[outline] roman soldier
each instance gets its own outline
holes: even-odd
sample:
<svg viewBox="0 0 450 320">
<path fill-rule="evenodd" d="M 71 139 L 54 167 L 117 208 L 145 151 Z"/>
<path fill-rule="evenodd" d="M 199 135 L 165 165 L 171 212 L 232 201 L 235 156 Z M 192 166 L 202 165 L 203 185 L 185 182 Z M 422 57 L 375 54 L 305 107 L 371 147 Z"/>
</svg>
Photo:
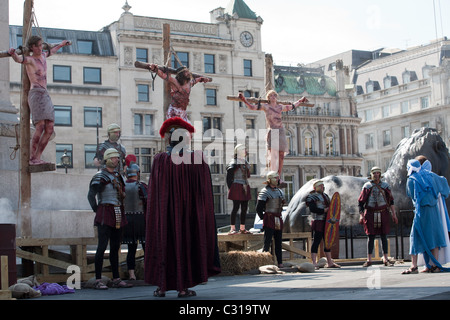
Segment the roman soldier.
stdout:
<svg viewBox="0 0 450 320">
<path fill-rule="evenodd" d="M 324 192 L 325 188 L 324 184 L 322 180 L 316 180 L 313 184 L 313 189 L 307 197 L 305 202 L 311 212 L 312 218 L 311 230 L 313 234 L 313 243 L 311 247 L 311 258 L 316 270 L 320 268 L 317 263 L 317 255 L 319 246 L 325 235 L 325 224 L 330 202 L 330 197 Z M 338 264 L 334 263 L 331 257 L 331 248 L 326 248 L 325 246 L 324 251 L 327 261 L 327 268 L 341 268 Z"/>
<path fill-rule="evenodd" d="M 201 150 L 190 152 L 189 147 L 191 135 L 194 131 L 194 127 L 179 117 L 174 117 L 166 120 L 160 130 L 161 137 L 169 139 L 168 150 L 156 155 L 153 162 L 148 188 L 148 202 L 146 220 L 145 282 L 157 286 L 153 296 L 164 297 L 167 290 L 178 290 L 178 297 L 191 297 L 197 294 L 189 288 L 208 281 L 209 276 L 216 275 L 221 272 L 218 246 L 211 178 L 209 166 L 205 161 Z"/>
<path fill-rule="evenodd" d="M 128 223 L 124 228 L 123 233 L 122 243 L 128 245 L 127 260 L 127 264 L 130 280 L 136 280 L 136 276 L 134 272 L 135 268 L 135 260 L 137 248 L 139 243 L 141 244 L 143 249 L 145 250 L 145 216 L 147 204 L 147 185 L 140 181 L 140 168 L 136 163 L 132 162 L 127 165 L 126 173 L 127 179 L 125 183 L 125 191 L 126 195 L 124 203 L 125 216 Z"/>
<path fill-rule="evenodd" d="M 126 150 L 124 146 L 118 142 L 120 138 L 121 134 L 121 129 L 119 125 L 115 123 L 111 123 L 107 129 L 108 139 L 103 142 L 104 143 L 99 144 L 94 159 L 94 163 L 96 166 L 100 166 L 104 158 L 104 154 L 107 149 L 112 148 L 116 149 L 119 154 L 119 164 L 116 170 L 121 173 L 124 173 L 125 162 Z"/>
<path fill-rule="evenodd" d="M 110 248 L 110 259 L 113 276 L 113 287 L 123 288 L 131 286 L 121 280 L 119 274 L 119 253 L 121 241 L 122 228 L 128 223 L 124 214 L 123 203 L 125 196 L 125 191 L 123 178 L 116 170 L 119 163 L 120 153 L 114 148 L 109 148 L 104 152 L 103 163 L 105 167 L 95 174 L 90 182 L 88 196 L 88 200 L 91 206 L 92 210 L 96 213 L 94 223 L 97 228 L 98 234 L 98 245 L 95 257 L 95 271 L 96 281 L 94 287 L 96 289 L 109 289 L 101 280 L 101 274 L 104 254 L 109 242 Z"/>
<path fill-rule="evenodd" d="M 387 256 L 388 250 L 387 235 L 390 230 L 390 210 L 392 213 L 392 218 L 395 224 L 398 222 L 395 211 L 394 200 L 389 184 L 381 180 L 382 176 L 380 167 L 373 167 L 370 172 L 371 176 L 369 181 L 365 183 L 360 194 L 358 201 L 360 216 L 360 224 L 363 224 L 365 232 L 368 236 L 368 245 L 367 249 L 368 255 L 368 259 L 363 266 L 367 267 L 372 265 L 372 255 L 374 247 L 374 240 L 376 235 L 380 235 L 383 252 L 383 261 L 385 265 L 392 265 Z"/>
<path fill-rule="evenodd" d="M 233 234 L 237 233 L 235 226 L 237 212 L 241 207 L 240 224 L 239 232 L 245 234 L 251 233 L 245 229 L 245 222 L 248 206 L 248 201 L 251 199 L 250 188 L 248 181 L 250 174 L 250 164 L 245 160 L 246 152 L 245 145 L 239 144 L 235 148 L 234 157 L 231 162 L 227 166 L 227 176 L 226 174 L 227 185 L 229 189 L 227 198 L 233 201 L 233 208 L 231 214 L 231 229 L 229 234 Z"/>
<path fill-rule="evenodd" d="M 277 258 L 278 266 L 282 268 L 282 231 L 283 227 L 282 208 L 285 203 L 285 196 L 283 191 L 278 187 L 279 179 L 278 171 L 269 171 L 266 176 L 266 181 L 263 183 L 268 185 L 259 192 L 256 210 L 259 217 L 263 220 L 264 238 L 264 243 L 263 252 L 268 252 L 272 241 L 272 237 L 274 237 L 275 243 L 275 254 Z"/>
</svg>

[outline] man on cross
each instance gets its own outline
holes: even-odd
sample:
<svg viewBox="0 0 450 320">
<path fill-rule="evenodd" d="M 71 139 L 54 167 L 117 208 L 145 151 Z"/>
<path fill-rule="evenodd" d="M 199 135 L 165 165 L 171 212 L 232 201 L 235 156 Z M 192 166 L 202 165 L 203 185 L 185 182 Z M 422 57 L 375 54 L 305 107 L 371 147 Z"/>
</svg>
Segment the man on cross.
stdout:
<svg viewBox="0 0 450 320">
<path fill-rule="evenodd" d="M 15 62 L 20 63 L 25 65 L 26 70 L 30 83 L 30 90 L 28 96 L 28 102 L 32 116 L 32 121 L 35 128 L 35 132 L 32 139 L 29 165 L 37 165 L 46 163 L 41 159 L 41 156 L 50 139 L 54 131 L 54 124 L 55 116 L 53 104 L 47 90 L 47 64 L 46 59 L 51 55 L 55 53 L 62 47 L 70 44 L 70 41 L 64 40 L 59 44 L 44 52 L 42 38 L 38 36 L 31 36 L 27 43 L 27 47 L 32 54 L 30 56 L 24 55 L 19 56 L 14 48 L 10 48 L 8 52 Z"/>
<path fill-rule="evenodd" d="M 268 129 L 266 140 L 266 144 L 270 170 L 278 172 L 279 178 L 281 178 L 285 154 L 289 153 L 289 145 L 288 147 L 284 126 L 282 122 L 282 112 L 291 111 L 303 103 L 308 102 L 307 97 L 302 97 L 296 102 L 286 106 L 282 105 L 278 102 L 278 95 L 276 91 L 270 89 L 266 95 L 267 103 L 255 105 L 249 103 L 243 94 L 239 92 L 239 99 L 244 102 L 249 109 L 254 110 L 261 110 L 265 112 L 266 116 L 266 121 Z M 280 186 L 283 187 L 284 183 L 280 181 Z"/>
</svg>

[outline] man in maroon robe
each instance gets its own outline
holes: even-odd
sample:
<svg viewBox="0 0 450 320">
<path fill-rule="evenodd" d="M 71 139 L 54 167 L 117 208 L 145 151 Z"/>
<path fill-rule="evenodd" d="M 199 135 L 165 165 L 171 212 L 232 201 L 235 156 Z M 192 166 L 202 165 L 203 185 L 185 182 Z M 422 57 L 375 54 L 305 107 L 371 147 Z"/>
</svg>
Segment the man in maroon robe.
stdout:
<svg viewBox="0 0 450 320">
<path fill-rule="evenodd" d="M 204 161 L 202 151 L 190 151 L 185 147 L 189 144 L 190 134 L 195 130 L 190 124 L 176 116 L 165 121 L 160 131 L 161 138 L 169 136 L 170 142 L 167 152 L 162 152 L 155 156 L 149 181 L 148 201 L 146 223 L 145 282 L 158 286 L 154 293 L 155 296 L 164 297 L 167 290 L 178 290 L 178 297 L 187 297 L 197 295 L 190 288 L 207 281 L 209 277 L 221 273 L 218 249 L 216 227 L 214 212 L 211 176 L 208 164 Z M 183 138 L 181 142 L 174 137 L 181 131 Z"/>
</svg>

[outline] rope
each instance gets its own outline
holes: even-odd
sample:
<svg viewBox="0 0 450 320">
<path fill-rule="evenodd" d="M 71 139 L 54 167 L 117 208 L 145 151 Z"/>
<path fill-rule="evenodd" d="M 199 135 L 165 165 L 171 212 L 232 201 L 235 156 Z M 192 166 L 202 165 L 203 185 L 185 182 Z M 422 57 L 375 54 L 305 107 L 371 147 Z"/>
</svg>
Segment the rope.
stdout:
<svg viewBox="0 0 450 320">
<path fill-rule="evenodd" d="M 11 152 L 10 157 L 11 160 L 15 160 L 18 148 L 19 150 L 20 148 L 19 137 L 20 135 L 18 130 L 20 125 L 18 124 L 16 124 L 15 127 L 16 145 L 15 147 L 9 147 L 14 150 Z"/>
</svg>

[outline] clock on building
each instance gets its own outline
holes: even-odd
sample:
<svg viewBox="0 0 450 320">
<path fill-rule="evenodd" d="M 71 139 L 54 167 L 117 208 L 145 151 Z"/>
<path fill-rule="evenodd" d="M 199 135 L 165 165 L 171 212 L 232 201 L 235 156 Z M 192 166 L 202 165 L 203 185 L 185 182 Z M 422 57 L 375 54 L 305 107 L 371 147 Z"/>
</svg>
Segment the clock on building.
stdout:
<svg viewBox="0 0 450 320">
<path fill-rule="evenodd" d="M 248 47 L 250 47 L 253 43 L 253 36 L 250 32 L 246 31 L 245 31 L 240 34 L 240 40 L 243 46 Z"/>
</svg>

